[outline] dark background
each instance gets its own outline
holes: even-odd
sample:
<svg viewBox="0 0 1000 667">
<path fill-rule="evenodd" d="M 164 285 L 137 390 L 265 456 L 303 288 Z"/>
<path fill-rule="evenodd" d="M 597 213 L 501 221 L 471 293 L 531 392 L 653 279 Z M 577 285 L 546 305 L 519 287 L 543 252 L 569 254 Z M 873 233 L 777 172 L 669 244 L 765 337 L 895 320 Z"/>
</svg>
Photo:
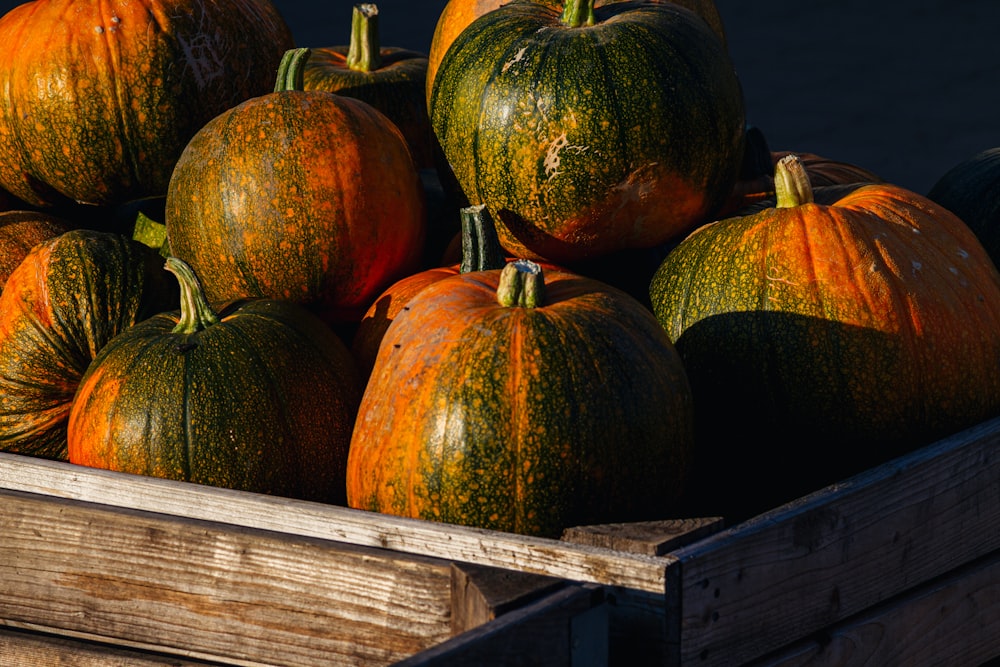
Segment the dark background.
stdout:
<svg viewBox="0 0 1000 667">
<path fill-rule="evenodd" d="M 748 121 L 763 130 L 772 149 L 816 153 L 829 158 L 856 163 L 897 184 L 925 194 L 936 179 L 956 163 L 986 148 L 1000 147 L 1000 3 L 996 0 L 914 0 L 905 3 L 867 0 L 769 0 L 715 0 L 727 32 L 730 51 L 746 97 Z M 348 43 L 352 0 L 275 0 L 278 7 L 292 29 L 298 46 L 329 46 Z M 383 44 L 427 52 L 436 21 L 447 0 L 381 0 L 379 24 Z M 3 13 L 18 3 L 13 0 L 0 0 Z"/>
</svg>

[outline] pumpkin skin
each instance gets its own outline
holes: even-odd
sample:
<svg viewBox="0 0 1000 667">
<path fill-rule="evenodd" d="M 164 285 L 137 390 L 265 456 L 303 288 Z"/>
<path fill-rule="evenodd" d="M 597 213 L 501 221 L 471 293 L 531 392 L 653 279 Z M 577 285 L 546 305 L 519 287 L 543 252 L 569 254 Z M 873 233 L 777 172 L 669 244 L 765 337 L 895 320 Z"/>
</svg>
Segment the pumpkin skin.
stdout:
<svg viewBox="0 0 1000 667">
<path fill-rule="evenodd" d="M 428 115 L 424 92 L 427 67 L 427 55 L 402 48 L 380 45 L 378 37 L 378 12 L 372 4 L 355 5 L 353 10 L 351 39 L 349 44 L 325 47 L 313 47 L 309 58 L 304 67 L 303 89 L 328 91 L 365 101 L 383 113 L 399 128 L 409 145 L 414 162 L 418 168 L 435 168 L 434 151 L 435 142 Z"/>
<path fill-rule="evenodd" d="M 426 228 L 425 201 L 420 179 L 403 136 L 387 117 L 366 102 L 330 93 L 287 88 L 249 100 L 216 117 L 197 133 L 182 153 L 171 179 L 166 200 L 165 220 L 171 253 L 188 263 L 198 276 L 211 303 L 241 298 L 268 298 L 288 300 L 309 307 L 331 324 L 357 321 L 381 290 L 418 267 Z M 298 71 L 309 50 L 303 49 L 290 69 Z"/>
<path fill-rule="evenodd" d="M 343 504 L 347 450 L 361 388 L 354 363 L 345 345 L 329 327 L 305 309 L 290 302 L 259 299 L 231 302 L 212 310 L 198 291 L 196 279 L 188 270 L 181 279 L 183 309 L 154 316 L 119 334 L 101 350 L 82 378 L 69 416 L 68 451 L 70 462 L 93 467 L 263 493 Z M 176 258 L 166 260 L 171 271 L 178 271 Z"/>
<path fill-rule="evenodd" d="M 367 377 L 373 366 L 384 334 L 390 324 L 412 298 L 430 284 L 459 273 L 496 269 L 502 268 L 507 262 L 491 219 L 483 206 L 461 208 L 460 215 L 462 230 L 459 235 L 459 256 L 454 264 L 425 269 L 402 278 L 389 287 L 370 305 L 354 331 L 351 350 L 363 374 Z"/>
<path fill-rule="evenodd" d="M 744 109 L 741 89 L 727 51 L 702 19 L 671 3 L 613 3 L 594 10 L 594 25 L 576 25 L 548 5 L 511 2 L 478 18 L 452 42 L 435 77 L 430 104 L 431 123 L 454 177 L 470 204 L 486 204 L 496 221 L 501 242 L 512 255 L 568 264 L 626 249 L 655 247 L 704 221 L 725 202 L 738 174 L 744 143 Z"/>
<path fill-rule="evenodd" d="M 238 0 L 222 3 L 199 0 L 118 0 L 96 3 L 85 0 L 36 0 L 22 4 L 0 18 L 0 160 L 0 185 L 33 206 L 61 205 L 73 201 L 107 206 L 145 196 L 164 195 L 174 163 L 189 139 L 208 120 L 245 99 L 265 93 L 274 86 L 274 70 L 284 51 L 293 45 L 290 30 L 270 0 Z"/>
<path fill-rule="evenodd" d="M 1000 147 L 982 151 L 955 165 L 939 178 L 927 193 L 927 197 L 954 213 L 967 224 L 983 245 L 995 264 L 1000 266 Z"/>
<path fill-rule="evenodd" d="M 647 309 L 616 289 L 566 272 L 545 271 L 544 302 L 534 307 L 499 304 L 497 292 L 503 276 L 521 263 L 513 262 L 503 269 L 459 274 L 426 286 L 387 329 L 359 409 L 348 461 L 348 502 L 353 508 L 525 534 L 556 536 L 570 525 L 662 517 L 683 489 L 693 436 L 689 387 L 676 352 Z"/>
<path fill-rule="evenodd" d="M 95 355 L 114 336 L 139 321 L 174 306 L 177 301 L 177 287 L 166 280 L 162 258 L 154 250 L 118 234 L 88 230 L 71 230 L 36 245 L 10 275 L 0 296 L 0 450 L 56 459 L 66 459 L 66 422 L 77 385 Z"/>
<path fill-rule="evenodd" d="M 0 211 L 0 289 L 1 291 L 11 273 L 20 264 L 35 245 L 70 230 L 70 222 L 41 211 L 23 210 Z"/>
<path fill-rule="evenodd" d="M 449 0 L 442 11 L 436 24 L 428 55 L 425 96 L 429 105 L 434 77 L 447 50 L 458 35 L 477 18 L 510 2 L 512 0 Z M 721 17 L 713 0 L 680 0 L 673 3 L 693 11 L 706 21 L 722 42 L 726 43 L 725 32 Z M 595 1 L 595 6 L 599 7 L 603 5 L 627 0 Z M 560 3 L 554 0 L 550 4 L 554 7 L 561 7 Z"/>
<path fill-rule="evenodd" d="M 705 225 L 682 241 L 666 258 L 649 285 L 653 310 L 684 360 L 695 400 L 699 458 L 692 488 L 699 489 L 695 510 L 747 517 L 969 426 L 1000 414 L 1000 376 L 995 371 L 1000 352 L 1000 277 L 971 231 L 953 214 L 916 193 L 888 184 L 856 185 L 846 195 L 840 187 L 829 200 L 810 202 L 808 180 L 798 164 L 794 196 L 779 195 L 779 206 Z"/>
</svg>

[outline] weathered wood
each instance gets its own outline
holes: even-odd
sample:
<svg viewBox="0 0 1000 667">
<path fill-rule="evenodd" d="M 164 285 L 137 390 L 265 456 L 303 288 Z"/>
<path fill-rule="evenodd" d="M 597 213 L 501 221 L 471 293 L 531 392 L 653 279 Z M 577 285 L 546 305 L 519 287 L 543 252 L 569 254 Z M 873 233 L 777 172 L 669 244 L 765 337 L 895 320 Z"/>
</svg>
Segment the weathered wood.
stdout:
<svg viewBox="0 0 1000 667">
<path fill-rule="evenodd" d="M 668 638 L 674 646 L 671 662 L 702 667 L 736 664 L 754 659 L 819 630 L 1000 549 L 1000 420 L 992 420 L 697 542 L 671 553 L 680 560 L 679 580 L 667 587 L 683 596 L 677 603 L 668 600 L 667 608 L 680 611 L 668 628 Z"/>
<path fill-rule="evenodd" d="M 470 665 L 481 667 L 537 666 L 554 667 L 601 667 L 607 664 L 607 621 L 602 589 L 594 585 L 567 585 L 528 605 L 400 662 L 394 667 L 464 667 Z"/>
<path fill-rule="evenodd" d="M 549 577 L 463 563 L 452 563 L 451 572 L 452 609 L 451 620 L 452 634 L 458 634 L 488 622 L 514 609 L 522 606 L 567 584 L 564 580 Z"/>
<path fill-rule="evenodd" d="M 574 527 L 565 529 L 561 538 L 563 541 L 612 549 L 618 551 L 643 554 L 653 556 L 661 556 L 673 550 L 708 536 L 723 529 L 724 521 L 722 517 L 704 517 L 700 518 L 674 519 L 629 523 L 600 524 Z"/>
<path fill-rule="evenodd" d="M 110 505 L 344 542 L 587 582 L 613 584 L 660 593 L 664 590 L 665 568 L 672 562 L 671 556 L 654 557 L 547 539 L 376 514 L 347 508 L 94 469 L 0 452 L 0 487 Z"/>
<path fill-rule="evenodd" d="M 338 664 L 376 665 L 393 663 L 450 638 L 451 562 L 316 539 L 10 491 L 0 491 L 0 619 L 34 624 L 158 647 L 200 659 L 229 659 L 304 666 Z"/>
<path fill-rule="evenodd" d="M 1000 556 L 996 556 L 957 570 L 946 577 L 928 583 L 899 598 L 895 598 L 820 633 L 820 637 L 801 642 L 753 665 L 753 667 L 865 667 L 873 665 L 984 665 L 992 659 L 1000 659 Z"/>
<path fill-rule="evenodd" d="M 212 663 L 173 656 L 166 656 L 152 652 L 126 649 L 83 640 L 43 634 L 21 630 L 0 628 L 0 664 L 5 667 L 57 665 L 61 667 L 218 667 L 219 663 Z"/>
</svg>

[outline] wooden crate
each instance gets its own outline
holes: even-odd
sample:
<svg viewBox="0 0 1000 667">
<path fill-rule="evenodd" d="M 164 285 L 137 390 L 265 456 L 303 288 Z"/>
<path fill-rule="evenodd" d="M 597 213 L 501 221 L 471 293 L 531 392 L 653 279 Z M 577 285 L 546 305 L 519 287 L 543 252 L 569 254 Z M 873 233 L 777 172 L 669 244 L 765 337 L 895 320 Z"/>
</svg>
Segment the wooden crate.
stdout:
<svg viewBox="0 0 1000 667">
<path fill-rule="evenodd" d="M 175 658 L 226 664 L 660 664 L 672 666 L 753 665 L 980 665 L 1000 653 L 1000 420 L 990 421 L 727 529 L 713 518 L 571 530 L 565 540 L 552 540 L 397 518 L 331 506 L 89 469 L 0 453 L 0 616 L 7 631 L 0 635 L 0 654 L 17 649 L 25 655 L 72 655 L 82 666 L 90 652 L 137 651 L 151 664 L 185 664 Z"/>
</svg>

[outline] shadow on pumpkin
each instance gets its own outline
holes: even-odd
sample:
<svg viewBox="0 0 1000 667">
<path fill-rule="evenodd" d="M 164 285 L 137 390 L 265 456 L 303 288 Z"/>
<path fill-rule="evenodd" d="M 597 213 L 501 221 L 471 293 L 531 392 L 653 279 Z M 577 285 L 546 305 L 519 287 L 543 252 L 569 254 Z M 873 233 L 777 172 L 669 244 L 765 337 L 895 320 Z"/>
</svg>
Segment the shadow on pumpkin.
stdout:
<svg viewBox="0 0 1000 667">
<path fill-rule="evenodd" d="M 684 504 L 685 516 L 722 515 L 731 524 L 841 480 L 994 416 L 996 409 L 972 387 L 963 387 L 962 379 L 940 372 L 930 358 L 899 336 L 819 318 L 772 312 L 758 311 L 711 316 L 689 327 L 675 342 L 691 383 L 695 409 L 696 439 L 695 473 Z"/>
</svg>

